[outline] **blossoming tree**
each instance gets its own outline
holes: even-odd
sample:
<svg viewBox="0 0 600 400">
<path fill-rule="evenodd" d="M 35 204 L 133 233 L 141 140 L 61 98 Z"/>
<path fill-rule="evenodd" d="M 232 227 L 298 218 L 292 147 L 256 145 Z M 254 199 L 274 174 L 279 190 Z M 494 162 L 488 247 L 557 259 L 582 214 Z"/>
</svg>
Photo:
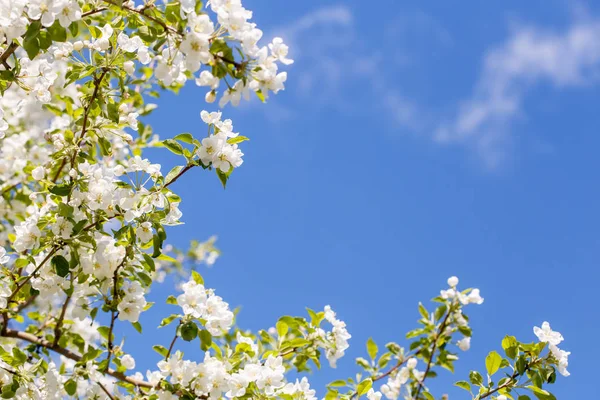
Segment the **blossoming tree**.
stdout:
<svg viewBox="0 0 600 400">
<path fill-rule="evenodd" d="M 285 316 L 274 322 L 274 328 L 252 333 L 236 327 L 230 306 L 205 284 L 195 267 L 201 262 L 213 263 L 218 254 L 212 239 L 183 252 L 167 245 L 165 227 L 179 224 L 183 216 L 178 207 L 182 199 L 172 191 L 172 183 L 203 170 L 215 174 L 224 187 L 233 171 L 242 165 L 242 145 L 248 138 L 235 132 L 232 122 L 219 112 L 200 112 L 208 132 L 182 133 L 162 141 L 137 118 L 151 112 L 155 106 L 146 102 L 166 90 L 176 92 L 191 80 L 206 90 L 205 100 L 223 109 L 256 95 L 261 101 L 283 89 L 287 75 L 278 68 L 293 63 L 281 38 L 275 38 L 266 46 L 259 45 L 262 33 L 251 20 L 253 13 L 243 7 L 240 0 L 165 0 L 140 3 L 120 0 L 0 0 L 0 241 L 0 397 L 32 399 L 92 398 L 115 399 L 316 399 L 306 377 L 291 382 L 286 379 L 288 372 L 304 373 L 320 367 L 325 358 L 332 368 L 348 347 L 349 332 L 329 306 L 301 317 Z M 333 381 L 322 395 L 327 399 L 382 398 L 435 399 L 428 387 L 440 368 L 452 371 L 459 350 L 468 350 L 472 334 L 463 307 L 484 302 L 477 289 L 458 291 L 458 278 L 451 277 L 431 312 L 419 304 L 420 326 L 406 335 L 406 346 L 391 342 L 380 348 L 371 339 L 367 344 L 368 358 L 356 359 L 360 372 L 353 378 Z M 563 338 L 546 323 L 533 331 L 539 340 L 528 344 L 508 335 L 502 342 L 503 355 L 493 350 L 485 360 L 486 369 L 456 383 L 476 399 L 553 399 L 546 386 L 555 382 L 557 372 L 566 375 L 568 353 L 556 347 Z M 156 365 L 138 366 L 132 356 L 123 352 L 122 327 L 130 323 L 141 333 L 140 314 L 151 308 L 144 295 L 168 273 L 184 274 L 181 293 L 168 299 L 174 314 L 164 317 L 153 348 L 163 359 Z M 145 149 L 158 146 L 179 156 L 182 163 L 166 173 L 144 156 Z M 185 355 L 177 348 L 180 341 L 197 341 L 203 352 Z"/>
</svg>

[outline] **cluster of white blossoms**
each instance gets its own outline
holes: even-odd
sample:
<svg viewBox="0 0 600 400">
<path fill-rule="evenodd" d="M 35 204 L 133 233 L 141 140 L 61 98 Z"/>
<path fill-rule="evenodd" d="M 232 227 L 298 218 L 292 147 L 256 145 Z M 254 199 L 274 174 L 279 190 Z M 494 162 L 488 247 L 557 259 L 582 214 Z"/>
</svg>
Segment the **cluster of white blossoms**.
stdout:
<svg viewBox="0 0 600 400">
<path fill-rule="evenodd" d="M 541 328 L 537 326 L 533 328 L 534 333 L 540 341 L 548 344 L 551 354 L 553 355 L 557 362 L 559 373 L 566 377 L 571 374 L 567 371 L 568 363 L 568 357 L 571 353 L 558 348 L 558 346 L 564 339 L 560 333 L 552 330 L 549 323 L 545 321 L 542 325 Z"/>
<path fill-rule="evenodd" d="M 229 309 L 228 304 L 219 296 L 215 295 L 213 290 L 206 290 L 203 285 L 199 284 L 192 279 L 182 285 L 183 293 L 177 297 L 177 304 L 182 308 L 184 315 L 192 318 L 204 320 L 206 328 L 212 336 L 220 336 L 225 332 L 229 331 L 233 323 L 234 315 Z"/>
<path fill-rule="evenodd" d="M 450 288 L 446 290 L 441 290 L 440 294 L 443 299 L 452 299 L 457 298 L 463 305 L 472 304 L 476 304 L 481 305 L 485 300 L 481 297 L 479 289 L 472 289 L 467 293 L 460 292 L 456 288 L 459 281 L 457 277 L 453 276 L 448 279 L 448 284 Z"/>
<path fill-rule="evenodd" d="M 233 125 L 230 119 L 221 121 L 221 112 L 211 112 L 201 111 L 201 119 L 213 129 L 213 133 L 201 141 L 202 145 L 198 150 L 198 155 L 204 165 L 211 165 L 224 173 L 228 173 L 231 170 L 240 166 L 243 162 L 242 158 L 243 154 L 236 143 L 231 143 L 230 139 L 234 139 L 239 137 L 239 133 L 233 132 Z"/>
<path fill-rule="evenodd" d="M 147 303 L 144 297 L 144 290 L 140 283 L 136 281 L 131 282 L 125 282 L 123 287 L 124 295 L 118 305 L 118 312 L 119 310 L 118 318 L 123 321 L 137 322 L 141 313 L 147 305 Z"/>
<path fill-rule="evenodd" d="M 324 309 L 324 317 L 332 326 L 332 330 L 327 332 L 320 328 L 317 331 L 317 335 L 319 339 L 320 346 L 324 348 L 326 357 L 332 368 L 336 368 L 337 360 L 344 356 L 345 352 L 349 347 L 348 339 L 352 338 L 346 328 L 346 323 L 336 318 L 336 314 L 328 304 Z"/>
<path fill-rule="evenodd" d="M 387 398 L 391 400 L 398 399 L 404 386 L 411 378 L 420 383 L 424 376 L 424 372 L 417 369 L 418 360 L 415 358 L 411 358 L 406 361 L 406 365 L 401 368 L 395 373 L 390 376 L 385 384 L 380 387 L 381 392 L 373 392 L 370 399 L 368 400 L 381 398 L 382 393 Z"/>
<path fill-rule="evenodd" d="M 158 363 L 159 371 L 147 373 L 150 383 L 158 383 L 160 379 L 165 379 L 172 384 L 185 388 L 199 398 L 220 399 L 224 397 L 231 398 L 241 398 L 248 395 L 249 387 L 253 385 L 266 395 L 272 397 L 280 395 L 287 395 L 299 400 L 316 400 L 315 391 L 311 390 L 307 379 L 303 378 L 295 383 L 287 383 L 285 379 L 285 368 L 281 357 L 270 356 L 263 362 L 249 362 L 238 368 L 233 368 L 231 364 L 225 363 L 206 352 L 203 362 L 198 363 L 184 359 L 182 353 L 178 351 L 167 359 Z M 176 399 L 173 395 L 168 392 L 157 390 L 158 399 Z"/>
</svg>

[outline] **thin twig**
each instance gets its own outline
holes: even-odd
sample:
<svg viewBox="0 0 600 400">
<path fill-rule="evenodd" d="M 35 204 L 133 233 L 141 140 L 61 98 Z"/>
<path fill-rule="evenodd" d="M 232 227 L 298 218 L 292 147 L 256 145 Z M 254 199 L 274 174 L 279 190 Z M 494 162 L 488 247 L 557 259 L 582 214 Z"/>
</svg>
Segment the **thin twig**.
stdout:
<svg viewBox="0 0 600 400">
<path fill-rule="evenodd" d="M 96 9 L 86 12 L 82 14 L 82 18 L 83 18 L 99 13 L 107 10 L 107 8 L 106 7 L 103 7 Z"/>
<path fill-rule="evenodd" d="M 414 400 L 418 400 L 420 393 L 424 386 L 424 382 L 427 377 L 427 375 L 431 368 L 435 355 L 437 347 L 437 343 L 440 336 L 444 331 L 446 327 L 447 323 L 452 312 L 452 305 L 450 305 L 444 319 L 440 325 L 434 337 L 432 349 L 431 349 L 427 363 L 427 366 L 424 372 L 423 377 L 419 382 L 418 389 Z"/>
<path fill-rule="evenodd" d="M 72 296 L 72 294 L 68 294 L 62 307 L 61 312 L 55 326 L 54 333 L 54 338 L 53 345 L 57 346 L 62 334 L 61 328 L 65 317 L 68 306 Z M 70 275 L 71 286 L 73 282 L 73 274 Z"/>
<path fill-rule="evenodd" d="M 99 382 L 96 382 L 98 385 L 111 400 L 115 400 L 115 398 L 108 390 L 104 385 Z"/>
<path fill-rule="evenodd" d="M 177 331 L 177 329 L 175 335 L 171 342 L 166 355 L 164 360 L 168 360 L 171 354 L 176 341 L 177 341 L 178 336 Z M 181 319 L 180 321 L 180 326 L 181 324 Z"/>
<path fill-rule="evenodd" d="M 80 144 L 84 137 L 87 131 L 88 125 L 89 114 L 91 109 L 94 102 L 98 96 L 101 84 L 104 78 L 109 71 L 109 69 L 105 67 L 99 77 L 94 79 L 94 89 L 89 101 L 85 107 L 84 106 L 84 111 L 81 131 L 76 141 L 75 141 L 77 148 L 73 153 L 70 162 L 72 166 L 74 165 L 79 149 Z M 60 165 L 52 180 L 54 182 L 56 182 L 60 176 L 60 175 L 66 164 L 66 157 L 63 157 Z"/>
</svg>

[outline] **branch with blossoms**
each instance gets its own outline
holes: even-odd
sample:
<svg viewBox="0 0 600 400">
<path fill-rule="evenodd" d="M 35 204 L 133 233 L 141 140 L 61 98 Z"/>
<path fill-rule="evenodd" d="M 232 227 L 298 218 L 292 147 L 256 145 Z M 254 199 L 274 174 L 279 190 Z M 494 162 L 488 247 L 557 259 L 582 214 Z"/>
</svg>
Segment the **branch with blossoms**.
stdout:
<svg viewBox="0 0 600 400">
<path fill-rule="evenodd" d="M 178 399 L 256 399 L 313 400 L 317 398 L 305 375 L 327 362 L 333 369 L 349 347 L 351 334 L 329 305 L 321 311 L 307 310 L 307 316 L 283 316 L 269 329 L 251 333 L 235 326 L 235 314 L 226 301 L 205 285 L 199 270 L 200 264 L 213 265 L 220 254 L 213 237 L 204 242 L 193 241 L 187 251 L 169 245 L 167 230 L 184 222 L 176 187 L 193 173 L 212 172 L 224 188 L 243 162 L 243 145 L 249 138 L 236 131 L 224 108 L 255 96 L 262 102 L 284 89 L 288 74 L 279 68 L 293 63 L 281 37 L 261 45 L 263 33 L 252 21 L 252 13 L 237 0 L 141 2 L 109 0 L 0 0 L 0 297 L 0 397 L 5 398 L 69 398 L 169 400 Z M 396 343 L 388 343 L 382 355 L 372 339 L 366 344 L 370 360 L 359 358 L 356 363 L 365 371 L 355 378 L 331 383 L 326 399 L 390 398 L 431 399 L 430 382 L 440 368 L 452 370 L 457 357 L 452 345 L 467 351 L 472 333 L 462 309 L 468 304 L 483 302 L 478 290 L 458 291 L 456 277 L 435 301 L 439 304 L 432 313 L 420 304 L 420 327 L 406 335 L 412 341 L 406 350 Z M 456 383 L 477 399 L 509 397 L 527 389 L 540 399 L 553 399 L 545 387 L 556 379 L 555 369 L 566 375 L 568 353 L 556 347 L 563 338 L 546 324 L 536 330 L 540 343 L 525 344 L 508 335 L 502 343 L 507 359 L 492 351 L 486 360 L 487 382 L 479 372 L 471 372 L 470 381 Z M 217 102 L 219 110 L 198 110 L 205 127 L 196 132 L 185 132 L 161 139 L 143 119 L 158 107 L 148 101 L 166 91 L 177 92 L 191 81 L 207 89 L 203 96 L 207 103 Z M 160 361 L 154 366 L 137 366 L 122 329 L 129 325 L 144 336 L 143 315 L 154 305 L 145 298 L 154 284 L 163 282 L 168 275 L 182 279 L 181 292 L 166 299 L 173 311 L 162 319 L 153 349 Z M 149 148 L 166 150 L 176 155 L 178 162 L 168 172 L 146 156 Z M 182 342 L 197 342 L 202 354 L 183 354 Z"/>
<path fill-rule="evenodd" d="M 368 400 L 380 400 L 383 396 L 392 400 L 400 398 L 416 400 L 436 399 L 425 384 L 427 379 L 435 378 L 438 374 L 433 368 L 441 368 L 453 372 L 455 362 L 460 358 L 454 348 L 463 351 L 470 350 L 472 331 L 463 308 L 469 304 L 482 304 L 483 300 L 478 289 L 458 290 L 458 278 L 452 277 L 448 279 L 449 287 L 432 300 L 440 305 L 431 313 L 420 303 L 419 308 L 421 327 L 407 333 L 406 339 L 415 339 L 407 350 L 394 342 L 386 344 L 387 351 L 378 357 L 379 348 L 373 340 L 369 339 L 366 345 L 370 360 L 358 358 L 355 363 L 364 370 L 364 374 L 358 374 L 356 379 L 338 380 L 329 384 L 326 399 L 354 399 L 365 395 Z M 516 392 L 521 400 L 530 399 L 521 392 L 528 391 L 540 400 L 550 400 L 555 398 L 544 386 L 556 381 L 556 368 L 562 375 L 567 376 L 568 353 L 555 347 L 564 339 L 560 334 L 551 330 L 546 321 L 541 328 L 535 327 L 534 332 L 540 342 L 529 344 L 522 343 L 512 336 L 506 336 L 501 343 L 507 358 L 503 358 L 493 350 L 485 359 L 487 381 L 478 371 L 471 371 L 468 381 L 458 381 L 456 386 L 468 391 L 474 400 L 489 398 L 508 400 Z M 373 384 L 387 377 L 387 382 L 376 391 Z M 493 376 L 504 371 L 504 376 L 494 383 Z M 417 368 L 420 360 L 424 362 L 425 368 L 422 372 Z M 546 355 L 542 354 L 547 344 L 550 348 Z M 394 367 L 387 367 L 394 360 Z"/>
</svg>

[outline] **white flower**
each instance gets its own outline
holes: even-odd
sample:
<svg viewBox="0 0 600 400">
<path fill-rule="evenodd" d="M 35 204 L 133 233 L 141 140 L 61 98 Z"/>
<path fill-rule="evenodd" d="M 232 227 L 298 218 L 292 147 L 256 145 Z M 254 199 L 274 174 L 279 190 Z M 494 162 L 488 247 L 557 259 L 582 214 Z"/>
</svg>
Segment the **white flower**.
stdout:
<svg viewBox="0 0 600 400">
<path fill-rule="evenodd" d="M 46 172 L 45 168 L 42 166 L 37 166 L 32 172 L 32 176 L 34 179 L 39 181 L 40 180 L 44 179 Z"/>
<path fill-rule="evenodd" d="M 152 227 L 152 223 L 148 221 L 146 221 L 141 223 L 139 227 L 136 230 L 136 234 L 139 239 L 140 239 L 141 243 L 146 243 L 152 240 L 153 236 Z"/>
<path fill-rule="evenodd" d="M 335 368 L 337 360 L 345 354 L 345 350 L 349 347 L 348 341 L 351 337 L 346 328 L 346 324 L 342 321 L 338 320 L 335 313 L 329 305 L 324 308 L 325 318 L 333 327 L 332 331 L 325 335 L 324 347 L 326 351 L 326 356 L 332 368 Z"/>
<path fill-rule="evenodd" d="M 53 0 L 29 0 L 27 12 L 30 18 L 35 20 L 40 19 L 43 26 L 48 27 L 54 23 L 55 19 L 57 13 L 61 11 L 60 5 L 57 1 Z"/>
<path fill-rule="evenodd" d="M 371 387 L 367 393 L 367 399 L 370 400 L 380 400 L 382 397 L 382 393 L 378 391 L 376 393 Z"/>
<path fill-rule="evenodd" d="M 284 64 L 289 65 L 293 63 L 293 60 L 287 58 L 288 52 L 288 46 L 283 43 L 283 39 L 279 37 L 273 39 L 272 44 L 269 44 L 269 48 L 273 56 Z"/>
<path fill-rule="evenodd" d="M 568 356 L 572 353 L 559 349 L 556 345 L 550 344 L 549 348 L 552 354 L 558 362 L 558 369 L 561 374 L 566 377 L 571 374 L 567 371 L 568 363 Z"/>
<path fill-rule="evenodd" d="M 470 345 L 471 339 L 470 337 L 464 337 L 464 338 L 460 340 L 457 342 L 457 346 L 463 351 L 466 351 L 470 349 Z"/>
<path fill-rule="evenodd" d="M 121 365 L 127 369 L 127 370 L 131 370 L 135 368 L 135 360 L 131 355 L 127 354 L 121 357 Z"/>
<path fill-rule="evenodd" d="M 72 233 L 74 225 L 65 217 L 60 216 L 56 218 L 56 223 L 52 225 L 52 231 L 55 235 L 64 239 L 69 239 Z"/>
<path fill-rule="evenodd" d="M 0 246 L 0 264 L 2 265 L 7 263 L 10 259 L 10 257 L 8 256 L 5 248 Z"/>
<path fill-rule="evenodd" d="M 449 286 L 453 288 L 457 286 L 459 282 L 459 279 L 455 276 L 453 276 L 449 278 L 447 282 Z"/>
<path fill-rule="evenodd" d="M 463 295 L 462 293 L 458 293 L 459 299 L 461 303 L 465 305 L 468 304 L 477 304 L 479 305 L 483 303 L 484 299 L 480 296 L 480 292 L 479 289 L 474 289 L 467 295 Z"/>
<path fill-rule="evenodd" d="M 507 396 L 503 395 L 498 395 L 500 396 L 496 397 L 496 400 L 508 400 Z"/>
<path fill-rule="evenodd" d="M 65 28 L 68 28 L 71 24 L 73 22 L 80 20 L 82 16 L 81 8 L 76 0 L 64 0 L 60 3 L 62 4 L 62 9 L 58 13 L 58 17 L 60 25 Z"/>
<path fill-rule="evenodd" d="M 557 345 L 564 340 L 562 335 L 558 332 L 552 330 L 549 323 L 544 321 L 541 328 L 537 327 L 537 326 L 533 328 L 534 333 L 538 338 L 542 342 L 546 342 L 552 345 Z"/>
<path fill-rule="evenodd" d="M 218 88 L 220 82 L 219 78 L 216 77 L 212 75 L 212 73 L 207 70 L 204 70 L 196 80 L 196 84 L 199 86 L 207 86 L 214 90 Z"/>
<path fill-rule="evenodd" d="M 412 357 L 407 362 L 407 367 L 408 369 L 412 369 L 416 368 L 418 361 L 416 358 Z"/>
</svg>

